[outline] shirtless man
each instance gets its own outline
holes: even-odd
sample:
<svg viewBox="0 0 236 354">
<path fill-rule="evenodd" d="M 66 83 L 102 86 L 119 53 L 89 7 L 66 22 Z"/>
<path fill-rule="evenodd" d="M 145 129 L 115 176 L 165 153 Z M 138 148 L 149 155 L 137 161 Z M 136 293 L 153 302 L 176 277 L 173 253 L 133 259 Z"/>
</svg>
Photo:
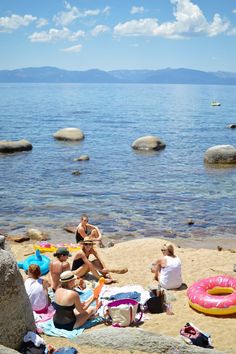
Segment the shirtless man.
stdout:
<svg viewBox="0 0 236 354">
<path fill-rule="evenodd" d="M 76 229 L 75 234 L 77 244 L 78 243 L 82 241 L 85 237 L 89 236 L 91 240 L 98 241 L 99 247 L 104 247 L 104 246 L 101 239 L 102 239 L 102 236 L 100 231 L 99 228 L 93 225 L 88 223 L 88 216 L 84 214 L 84 215 L 81 216 L 81 220 L 79 224 Z"/>
<path fill-rule="evenodd" d="M 71 255 L 66 247 L 61 247 L 60 246 L 54 254 L 54 255 L 57 259 L 50 263 L 50 271 L 49 275 L 51 286 L 54 292 L 56 291 L 60 284 L 60 274 L 66 271 L 70 270 L 70 265 L 68 261 L 67 261 L 69 256 L 71 256 Z"/>
</svg>

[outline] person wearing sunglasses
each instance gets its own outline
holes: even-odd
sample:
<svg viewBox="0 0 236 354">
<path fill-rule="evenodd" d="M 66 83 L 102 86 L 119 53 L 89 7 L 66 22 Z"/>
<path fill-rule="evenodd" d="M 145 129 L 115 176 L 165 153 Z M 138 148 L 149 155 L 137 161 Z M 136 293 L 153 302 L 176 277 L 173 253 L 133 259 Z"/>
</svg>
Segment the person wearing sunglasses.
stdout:
<svg viewBox="0 0 236 354">
<path fill-rule="evenodd" d="M 164 244 L 161 250 L 163 255 L 157 261 L 152 264 L 151 272 L 155 274 L 154 279 L 158 281 L 161 287 L 168 290 L 171 289 L 175 289 L 179 288 L 182 284 L 182 280 L 181 261 L 174 253 L 174 249 L 173 245 L 169 244 Z"/>
</svg>

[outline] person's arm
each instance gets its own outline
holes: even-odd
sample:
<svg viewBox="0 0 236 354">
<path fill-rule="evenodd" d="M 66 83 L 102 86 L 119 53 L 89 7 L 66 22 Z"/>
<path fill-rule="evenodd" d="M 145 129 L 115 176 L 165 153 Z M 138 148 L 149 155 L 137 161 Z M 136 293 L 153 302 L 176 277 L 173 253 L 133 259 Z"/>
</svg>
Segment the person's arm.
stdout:
<svg viewBox="0 0 236 354">
<path fill-rule="evenodd" d="M 84 228 L 80 225 L 79 224 L 76 230 L 76 234 L 78 232 L 79 233 L 82 238 L 83 236 L 83 238 L 87 236 L 87 234 L 85 232 Z"/>
<path fill-rule="evenodd" d="M 82 304 L 80 298 L 80 297 L 78 293 L 74 292 L 74 302 L 75 308 L 80 314 L 85 313 L 88 308 L 93 301 L 93 296 L 92 296 L 86 301 Z M 94 307 L 94 314 L 96 310 Z"/>
<path fill-rule="evenodd" d="M 91 230 L 95 230 L 94 229 L 97 231 L 98 237 L 96 237 L 96 241 L 100 241 L 102 239 L 102 235 L 100 230 L 97 226 L 90 224 L 85 225 Z"/>
<path fill-rule="evenodd" d="M 84 310 L 88 310 L 87 309 L 92 303 L 95 299 L 94 295 L 91 295 L 91 297 L 82 303 L 81 304 Z"/>
<path fill-rule="evenodd" d="M 41 279 L 43 280 L 42 283 L 44 289 L 47 290 L 48 290 L 48 289 L 50 286 L 50 284 L 48 280 L 46 279 Z"/>
</svg>

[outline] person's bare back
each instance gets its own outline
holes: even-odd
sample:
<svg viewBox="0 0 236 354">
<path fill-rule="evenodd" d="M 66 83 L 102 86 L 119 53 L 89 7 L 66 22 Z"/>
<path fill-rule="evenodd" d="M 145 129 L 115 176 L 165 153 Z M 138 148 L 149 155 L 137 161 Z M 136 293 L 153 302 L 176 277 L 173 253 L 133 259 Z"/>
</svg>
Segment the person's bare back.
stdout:
<svg viewBox="0 0 236 354">
<path fill-rule="evenodd" d="M 49 274 L 51 286 L 54 291 L 59 287 L 60 283 L 60 274 L 66 271 L 70 270 L 70 265 L 68 261 L 67 260 L 69 256 L 71 256 L 69 252 L 65 247 L 61 247 L 60 249 L 59 247 L 55 254 L 53 255 L 58 258 L 54 261 L 50 263 L 50 272 Z"/>
</svg>

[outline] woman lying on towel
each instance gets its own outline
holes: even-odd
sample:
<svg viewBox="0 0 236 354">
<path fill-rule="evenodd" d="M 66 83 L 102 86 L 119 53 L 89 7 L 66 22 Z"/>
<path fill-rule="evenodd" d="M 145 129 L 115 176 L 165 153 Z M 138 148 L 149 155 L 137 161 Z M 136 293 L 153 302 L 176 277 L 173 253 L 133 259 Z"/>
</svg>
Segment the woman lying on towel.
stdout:
<svg viewBox="0 0 236 354">
<path fill-rule="evenodd" d="M 64 329 L 70 331 L 83 325 L 90 317 L 94 315 L 96 311 L 96 307 L 89 307 L 92 302 L 93 302 L 95 298 L 93 295 L 90 299 L 83 303 L 81 303 L 79 295 L 74 289 L 75 285 L 75 280 L 78 278 L 70 271 L 66 271 L 60 274 L 60 279 L 61 287 L 56 290 L 55 294 L 55 298 L 54 307 L 56 311 L 53 318 L 54 326 L 59 329 Z"/>
<path fill-rule="evenodd" d="M 48 301 L 48 288 L 50 285 L 48 281 L 44 279 L 40 278 L 41 274 L 39 266 L 35 264 L 31 264 L 29 267 L 27 272 L 28 276 L 26 280 L 25 281 L 25 285 L 26 291 L 29 297 L 33 311 L 34 311 L 39 314 L 46 313 L 47 313 L 48 307 L 49 306 Z"/>
<path fill-rule="evenodd" d="M 110 276 L 110 272 L 122 274 L 128 272 L 127 268 L 121 269 L 107 269 L 104 264 L 97 252 L 93 247 L 94 243 L 92 239 L 86 236 L 81 243 L 82 249 L 76 253 L 73 261 L 72 268 L 73 273 L 79 277 L 83 277 L 90 271 L 96 278 L 98 281 L 101 277 L 101 276 L 105 278 L 105 284 L 109 284 L 115 282 L 117 282 Z M 95 259 L 90 262 L 89 258 L 91 254 Z"/>
</svg>

